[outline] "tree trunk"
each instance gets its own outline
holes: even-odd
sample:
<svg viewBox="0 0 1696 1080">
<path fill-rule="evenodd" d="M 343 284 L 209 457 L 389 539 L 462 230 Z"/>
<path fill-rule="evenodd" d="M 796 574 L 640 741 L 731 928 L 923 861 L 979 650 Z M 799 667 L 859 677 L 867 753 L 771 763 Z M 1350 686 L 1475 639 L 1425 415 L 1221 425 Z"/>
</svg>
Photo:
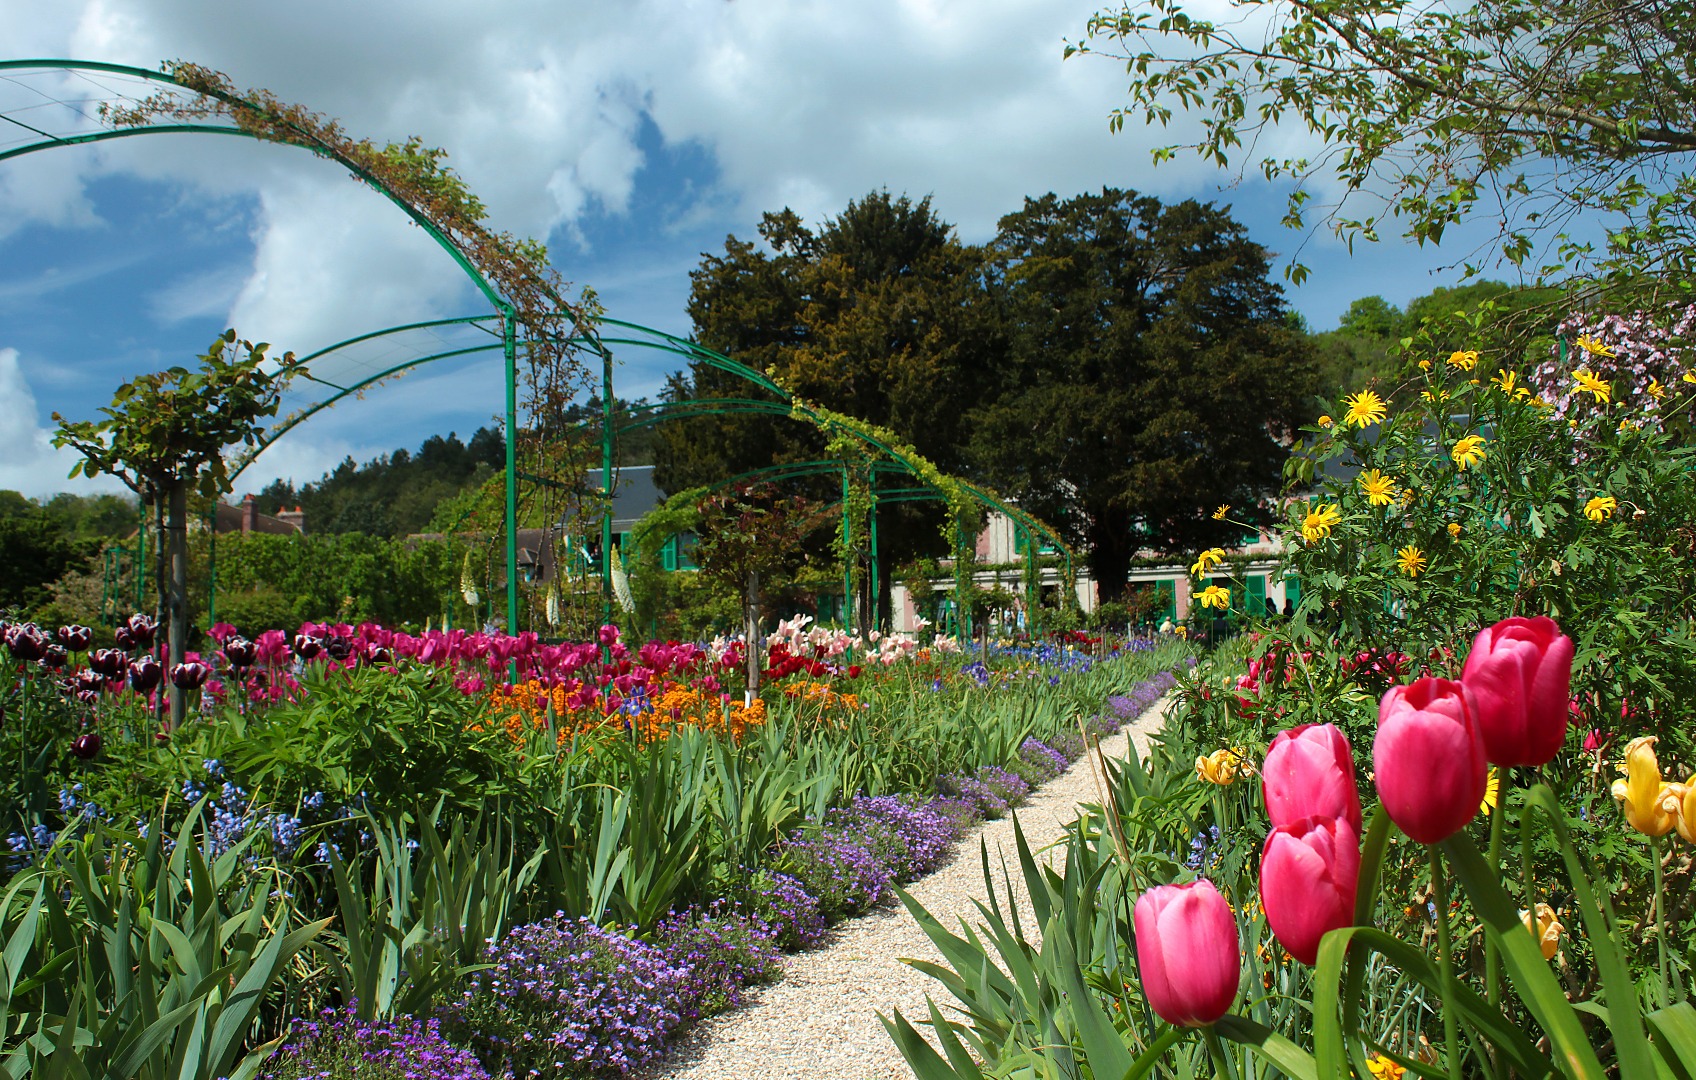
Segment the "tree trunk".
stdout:
<svg viewBox="0 0 1696 1080">
<path fill-rule="evenodd" d="M 169 589 L 167 604 L 169 616 L 168 639 L 168 660 L 164 684 L 170 688 L 171 726 L 173 731 L 183 723 L 186 713 L 186 692 L 169 682 L 170 671 L 185 660 L 187 633 L 188 629 L 186 508 L 187 490 L 186 483 L 179 479 L 169 488 L 169 514 L 167 524 L 167 534 L 169 569 Z"/>
<path fill-rule="evenodd" d="M 757 570 L 751 570 L 748 577 L 744 623 L 747 691 L 745 697 L 745 707 L 750 707 L 758 692 L 761 668 L 761 651 L 759 647 L 759 613 L 760 609 L 759 574 Z"/>
<path fill-rule="evenodd" d="M 1088 565 L 1098 590 L 1098 602 L 1125 601 L 1127 597 L 1130 566 L 1135 546 L 1128 531 L 1116 527 L 1117 523 L 1098 519 L 1090 533 L 1091 548 L 1088 558 Z"/>
</svg>

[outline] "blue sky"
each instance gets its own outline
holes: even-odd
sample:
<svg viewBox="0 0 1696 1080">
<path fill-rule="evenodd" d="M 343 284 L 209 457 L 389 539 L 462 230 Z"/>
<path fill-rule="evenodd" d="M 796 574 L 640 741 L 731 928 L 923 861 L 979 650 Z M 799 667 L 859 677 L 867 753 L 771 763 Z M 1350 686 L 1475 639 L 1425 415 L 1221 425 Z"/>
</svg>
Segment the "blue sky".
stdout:
<svg viewBox="0 0 1696 1080">
<path fill-rule="evenodd" d="M 1122 98 L 1121 71 L 1107 59 L 1061 59 L 1064 40 L 1079 36 L 1093 6 L 1071 0 L 869 0 L 851 5 L 793 0 L 671 0 L 593 5 L 550 2 L 362 4 L 216 5 L 200 0 L 85 0 L 0 9 L 0 36 L 14 57 L 65 56 L 155 68 L 163 58 L 189 58 L 341 119 L 350 132 L 382 141 L 415 135 L 444 148 L 503 230 L 545 238 L 564 278 L 597 291 L 609 315 L 686 336 L 689 271 L 731 233 L 750 238 L 762 211 L 788 206 L 815 223 L 875 188 L 931 199 L 966 241 L 983 241 L 1026 194 L 1072 194 L 1106 185 L 1231 204 L 1256 239 L 1288 259 L 1304 239 L 1280 227 L 1283 193 L 1187 159 L 1154 170 L 1148 149 L 1183 138 L 1183 128 L 1110 134 L 1106 115 Z M 448 260 L 383 200 L 302 151 L 209 137 L 170 136 L 48 151 L 0 163 L 0 485 L 36 495 L 67 488 L 68 457 L 47 445 L 52 412 L 91 418 L 124 378 L 192 359 L 227 327 L 302 353 L 380 326 L 483 311 Z M 499 363 L 436 364 L 310 420 L 259 459 L 238 486 L 254 491 L 276 476 L 313 480 L 348 454 L 360 460 L 451 430 L 466 435 L 501 411 Z M 1472 253 L 1457 242 L 1436 253 L 1393 240 L 1348 251 L 1320 232 L 1301 251 L 1314 273 L 1289 299 L 1317 330 L 1331 327 L 1353 298 L 1376 293 L 1398 304 L 1459 276 L 1442 268 Z M 22 117 L 21 107 L 98 92 L 80 81 L 0 82 L 0 112 Z M 621 396 L 654 394 L 676 361 L 627 353 L 616 376 Z"/>
</svg>

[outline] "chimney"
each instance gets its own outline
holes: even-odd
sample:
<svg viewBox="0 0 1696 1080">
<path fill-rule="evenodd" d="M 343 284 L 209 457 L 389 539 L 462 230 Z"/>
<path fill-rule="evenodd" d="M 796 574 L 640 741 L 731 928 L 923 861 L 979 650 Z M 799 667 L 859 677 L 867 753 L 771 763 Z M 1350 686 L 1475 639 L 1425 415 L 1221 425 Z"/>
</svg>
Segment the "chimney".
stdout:
<svg viewBox="0 0 1696 1080">
<path fill-rule="evenodd" d="M 276 516 L 278 520 L 293 527 L 297 532 L 304 534 L 305 515 L 301 507 L 297 505 L 292 511 L 280 510 Z"/>
<path fill-rule="evenodd" d="M 241 509 L 241 521 L 240 530 L 244 535 L 255 531 L 257 512 L 254 496 L 250 493 L 244 496 Z"/>
</svg>

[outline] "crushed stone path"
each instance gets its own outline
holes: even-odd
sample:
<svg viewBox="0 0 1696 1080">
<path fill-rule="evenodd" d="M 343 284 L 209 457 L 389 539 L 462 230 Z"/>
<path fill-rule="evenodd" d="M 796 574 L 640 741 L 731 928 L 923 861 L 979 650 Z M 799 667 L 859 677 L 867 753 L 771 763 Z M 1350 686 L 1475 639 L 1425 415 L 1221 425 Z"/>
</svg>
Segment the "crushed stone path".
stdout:
<svg viewBox="0 0 1696 1080">
<path fill-rule="evenodd" d="M 898 904 L 840 924 L 821 948 L 787 957 L 783 982 L 749 991 L 749 1004 L 701 1023 L 685 1035 L 662 1059 L 635 1075 L 640 1080 L 906 1080 L 912 1075 L 879 1019 L 898 1010 L 916 1024 L 927 1015 L 926 994 L 953 1001 L 941 984 L 901 961 L 901 957 L 943 962 L 940 954 L 904 906 Z M 975 925 L 980 919 L 974 900 L 986 900 L 980 858 L 980 838 L 988 847 L 993 867 L 1004 855 L 1010 868 L 1018 865 L 1011 817 L 982 824 L 964 837 L 947 865 L 906 888 L 945 927 L 956 928 L 962 918 Z M 1088 760 L 1080 760 L 1067 772 L 1044 785 L 1016 813 L 1033 852 L 1061 838 L 1081 803 L 1101 801 Z M 1172 699 L 1168 695 L 1099 746 L 1107 758 L 1122 759 L 1130 741 L 1143 756 Z M 1037 936 L 1019 873 L 1011 874 L 1028 935 Z"/>
</svg>

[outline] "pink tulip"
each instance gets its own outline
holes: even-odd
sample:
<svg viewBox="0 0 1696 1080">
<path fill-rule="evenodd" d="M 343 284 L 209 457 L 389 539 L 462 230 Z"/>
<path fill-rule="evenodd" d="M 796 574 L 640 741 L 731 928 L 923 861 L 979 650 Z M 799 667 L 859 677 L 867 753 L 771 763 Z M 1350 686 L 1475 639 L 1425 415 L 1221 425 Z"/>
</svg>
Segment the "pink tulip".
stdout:
<svg viewBox="0 0 1696 1080">
<path fill-rule="evenodd" d="M 1538 766 L 1549 762 L 1564 744 L 1569 714 L 1569 689 L 1574 645 L 1551 618 L 1508 618 L 1479 633 L 1465 663 L 1461 680 L 1476 698 L 1478 722 L 1488 761 L 1499 766 L 1527 765 Z"/>
<path fill-rule="evenodd" d="M 1383 806 L 1392 819 L 1412 840 L 1434 845 L 1464 827 L 1477 813 L 1486 790 L 1487 764 L 1483 742 L 1475 720 L 1475 708 L 1470 691 L 1460 682 L 1425 677 L 1409 685 L 1392 687 L 1381 700 L 1379 729 L 1374 744 L 1375 783 Z"/>
<path fill-rule="evenodd" d="M 1219 1020 L 1236 1001 L 1241 967 L 1241 955 L 1235 920 L 1226 902 L 1209 881 L 1202 880 L 1179 886 L 1156 886 L 1140 895 L 1134 909 L 1137 957 L 1148 1007 L 1168 1022 L 1183 1027 L 1207 1026 Z"/>
<path fill-rule="evenodd" d="M 1321 940 L 1328 931 L 1353 925 L 1360 864 L 1359 837 L 1356 828 L 1343 818 L 1313 816 L 1273 829 L 1262 852 L 1260 891 L 1269 926 L 1292 957 L 1309 966 L 1315 964 Z"/>
<path fill-rule="evenodd" d="M 1330 724 L 1309 724 L 1287 730 L 1275 736 L 1262 767 L 1264 795 L 1269 817 L 1274 827 L 1292 824 L 1310 816 L 1343 818 L 1359 833 L 1362 817 L 1349 742 L 1339 729 Z"/>
</svg>

